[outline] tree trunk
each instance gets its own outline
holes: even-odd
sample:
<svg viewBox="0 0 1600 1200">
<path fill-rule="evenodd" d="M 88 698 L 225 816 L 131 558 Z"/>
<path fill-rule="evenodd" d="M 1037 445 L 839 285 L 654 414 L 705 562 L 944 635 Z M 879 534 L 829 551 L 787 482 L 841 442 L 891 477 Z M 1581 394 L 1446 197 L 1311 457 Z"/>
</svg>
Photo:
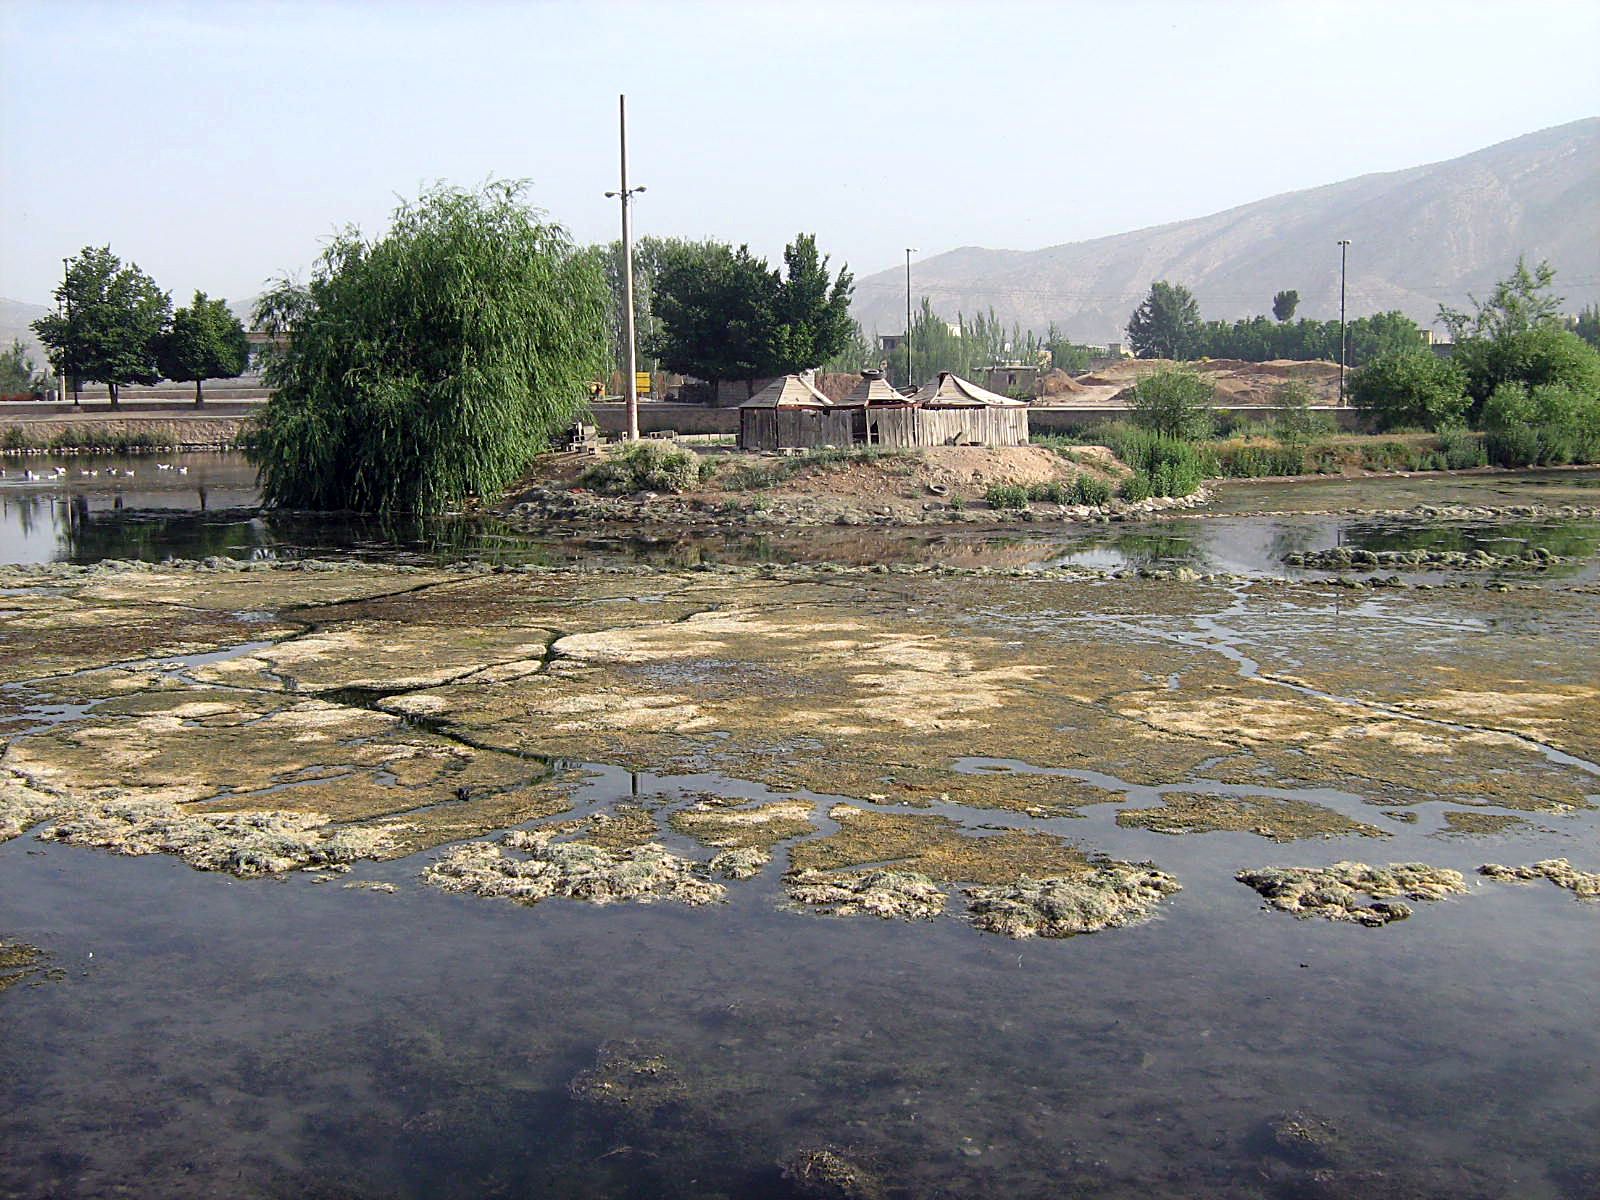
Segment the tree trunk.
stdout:
<svg viewBox="0 0 1600 1200">
<path fill-rule="evenodd" d="M 118 385 L 113 382 L 107 382 L 108 394 L 111 407 L 115 408 L 119 406 Z"/>
<path fill-rule="evenodd" d="M 202 404 L 202 381 L 198 377 L 195 381 L 195 406 L 199 408 Z"/>
</svg>

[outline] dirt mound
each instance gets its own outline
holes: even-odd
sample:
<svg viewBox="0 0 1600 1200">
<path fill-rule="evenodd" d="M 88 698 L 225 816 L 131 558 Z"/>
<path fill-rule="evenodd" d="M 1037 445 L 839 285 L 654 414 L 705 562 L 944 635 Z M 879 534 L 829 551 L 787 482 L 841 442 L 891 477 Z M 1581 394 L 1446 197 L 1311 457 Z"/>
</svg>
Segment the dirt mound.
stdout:
<svg viewBox="0 0 1600 1200">
<path fill-rule="evenodd" d="M 1086 390 L 1085 386 L 1072 377 L 1068 372 L 1060 369 L 1052 369 L 1040 379 L 1040 397 L 1051 397 L 1081 393 Z"/>
</svg>

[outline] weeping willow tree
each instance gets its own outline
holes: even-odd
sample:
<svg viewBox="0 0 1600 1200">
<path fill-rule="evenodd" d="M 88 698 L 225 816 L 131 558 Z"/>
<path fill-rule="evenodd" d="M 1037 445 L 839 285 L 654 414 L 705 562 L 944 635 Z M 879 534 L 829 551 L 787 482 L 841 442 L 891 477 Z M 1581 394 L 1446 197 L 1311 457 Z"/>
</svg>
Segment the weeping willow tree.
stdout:
<svg viewBox="0 0 1600 1200">
<path fill-rule="evenodd" d="M 439 187 L 398 208 L 388 235 L 368 242 L 351 228 L 332 239 L 306 287 L 281 280 L 258 302 L 257 327 L 286 336 L 265 369 L 272 395 L 251 441 L 267 503 L 301 509 L 428 513 L 450 510 L 470 496 L 493 497 L 514 481 L 557 432 L 585 410 L 588 383 L 606 367 L 609 293 L 600 256 L 577 248 L 564 229 L 525 204 L 523 184 L 497 181 L 475 192 Z"/>
</svg>

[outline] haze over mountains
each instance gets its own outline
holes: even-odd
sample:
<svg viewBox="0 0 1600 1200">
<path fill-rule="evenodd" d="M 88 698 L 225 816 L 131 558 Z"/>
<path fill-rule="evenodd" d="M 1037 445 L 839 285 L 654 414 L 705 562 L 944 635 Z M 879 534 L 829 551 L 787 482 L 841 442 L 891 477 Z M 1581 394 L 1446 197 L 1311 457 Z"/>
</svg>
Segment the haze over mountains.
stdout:
<svg viewBox="0 0 1600 1200">
<path fill-rule="evenodd" d="M 1350 238 L 1347 303 L 1351 316 L 1397 308 L 1428 326 L 1441 303 L 1464 306 L 1469 292 L 1482 296 L 1523 254 L 1553 263 L 1567 312 L 1600 300 L 1600 118 L 1590 118 L 1523 136 L 1455 159 L 1276 196 L 1197 219 L 1028 252 L 966 247 L 913 263 L 912 291 L 949 319 L 991 309 L 1004 321 L 1043 332 L 1051 322 L 1079 341 L 1121 340 L 1129 315 L 1157 278 L 1183 284 L 1196 294 L 1204 319 L 1231 319 L 1269 312 L 1275 291 L 1293 288 L 1301 294 L 1298 316 L 1328 318 L 1338 316 L 1339 238 Z M 899 267 L 857 280 L 854 314 L 867 332 L 900 332 L 905 324 L 905 277 Z M 1041 204 L 1071 205 L 1069 195 L 1042 199 Z"/>
</svg>

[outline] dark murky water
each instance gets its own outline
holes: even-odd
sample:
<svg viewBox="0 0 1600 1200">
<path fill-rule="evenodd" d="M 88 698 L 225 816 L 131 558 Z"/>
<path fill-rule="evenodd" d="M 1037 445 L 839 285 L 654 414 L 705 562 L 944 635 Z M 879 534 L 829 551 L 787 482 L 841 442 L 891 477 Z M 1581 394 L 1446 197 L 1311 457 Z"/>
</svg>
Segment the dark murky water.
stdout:
<svg viewBox="0 0 1600 1200">
<path fill-rule="evenodd" d="M 1289 854 L 1242 833 L 1172 839 L 1115 826 L 1113 806 L 1095 806 L 1086 818 L 1050 823 L 1118 854 L 1181 856 L 1184 888 L 1152 925 L 1056 942 L 1013 943 L 943 920 L 917 926 L 792 914 L 779 908 L 774 870 L 712 910 L 547 902 L 533 909 L 430 892 L 414 882 L 425 856 L 357 871 L 402 886 L 399 895 L 354 893 L 301 876 L 270 883 L 196 873 L 167 858 L 127 859 L 20 839 L 0 848 L 0 925 L 51 950 L 67 979 L 5 994 L 0 1195 L 213 1195 L 444 1196 L 761 1196 L 782 1194 L 775 1164 L 800 1149 L 832 1144 L 882 1172 L 897 1196 L 1587 1196 L 1599 1175 L 1594 915 L 1557 888 L 1491 885 L 1379 931 L 1265 914 L 1232 870 Z M 655 1115 L 604 1121 L 573 1098 L 567 1083 L 618 1038 L 672 1063 L 684 1091 Z M 1382 854 L 1471 869 L 1500 839 L 1440 838 L 1402 829 Z M 1335 1127 L 1340 1144 L 1317 1166 L 1273 1146 L 1268 1123 L 1297 1110 Z M 1518 861 L 1594 844 L 1595 822 L 1565 820 L 1515 842 Z M 707 778 L 637 780 L 612 771 L 597 791 L 702 789 Z"/>
<path fill-rule="evenodd" d="M 1186 566 L 1199 571 L 1262 575 L 1309 574 L 1285 570 L 1284 555 L 1344 545 L 1367 550 L 1482 549 L 1501 555 L 1538 547 L 1567 558 L 1584 559 L 1600 548 L 1600 521 L 1424 522 L 1292 512 L 1329 506 L 1403 507 L 1421 503 L 1486 505 L 1600 503 L 1600 471 L 1527 472 L 1516 475 L 1224 485 L 1213 511 L 1225 514 L 1242 508 L 1291 510 L 1288 515 L 1187 517 L 1126 524 L 981 528 L 659 529 L 566 525 L 529 530 L 490 517 L 433 519 L 319 518 L 258 512 L 253 468 L 238 454 L 172 455 L 169 471 L 156 468 L 161 459 L 93 456 L 9 459 L 0 483 L 0 562 L 28 562 L 181 557 L 357 557 L 376 561 L 617 564 L 631 561 L 678 568 L 703 563 L 939 563 L 953 566 L 1134 568 Z M 1600 575 L 1600 567 L 1575 562 L 1552 568 L 1545 577 L 1571 579 Z M 67 470 L 64 480 L 17 478 L 24 469 L 46 476 L 58 465 Z"/>
<path fill-rule="evenodd" d="M 1114 824 L 1118 809 L 1153 804 L 1161 789 L 1128 788 L 1128 801 L 1053 820 L 962 810 L 968 820 L 1052 830 L 1122 858 L 1155 858 L 1185 885 L 1150 925 L 1061 941 L 1012 943 L 947 919 L 916 925 L 791 913 L 781 908 L 777 864 L 712 909 L 547 902 L 533 908 L 442 894 L 416 882 L 437 852 L 357 868 L 353 878 L 395 882 L 397 895 L 349 891 L 303 874 L 273 883 L 197 873 L 166 857 L 126 858 L 20 838 L 0 846 L 0 934 L 46 947 L 65 978 L 0 994 L 0 1196 L 623 1197 L 791 1195 L 775 1164 L 827 1144 L 877 1172 L 893 1197 L 1425 1197 L 1590 1200 L 1600 1193 L 1600 1024 L 1593 1019 L 1600 950 L 1593 909 L 1555 887 L 1487 884 L 1378 931 L 1268 913 L 1232 872 L 1269 862 L 1423 861 L 1471 872 L 1479 863 L 1565 856 L 1592 867 L 1600 816 L 1538 814 L 1509 836 L 1440 836 L 1440 804 L 1381 843 L 1356 837 L 1278 847 L 1246 833 L 1170 837 Z M 531 561 L 943 561 L 982 565 L 1188 565 L 1204 570 L 1279 572 L 1282 553 L 1331 545 L 1459 547 L 1508 537 L 1591 558 L 1600 532 L 1587 524 L 1425 527 L 1315 516 L 1191 520 L 1066 532 L 838 531 L 655 537 L 555 531 L 534 537 L 482 522 L 395 526 L 279 521 L 236 510 L 254 502 L 247 467 L 225 456 L 185 456 L 190 472 L 135 491 L 90 475 L 44 486 L 0 482 L 0 549 L 9 561 L 254 553 Z M 617 1040 L 667 1061 L 682 1085 L 667 1104 L 604 1116 L 576 1100 L 568 1083 Z M 599 767 L 586 804 L 717 787 L 761 794 L 727 779 L 657 779 Z M 1316 1151 L 1275 1142 L 1270 1123 L 1292 1112 L 1329 1124 L 1337 1139 Z M 1383 811 L 1340 793 L 1303 795 L 1386 829 Z"/>
</svg>

